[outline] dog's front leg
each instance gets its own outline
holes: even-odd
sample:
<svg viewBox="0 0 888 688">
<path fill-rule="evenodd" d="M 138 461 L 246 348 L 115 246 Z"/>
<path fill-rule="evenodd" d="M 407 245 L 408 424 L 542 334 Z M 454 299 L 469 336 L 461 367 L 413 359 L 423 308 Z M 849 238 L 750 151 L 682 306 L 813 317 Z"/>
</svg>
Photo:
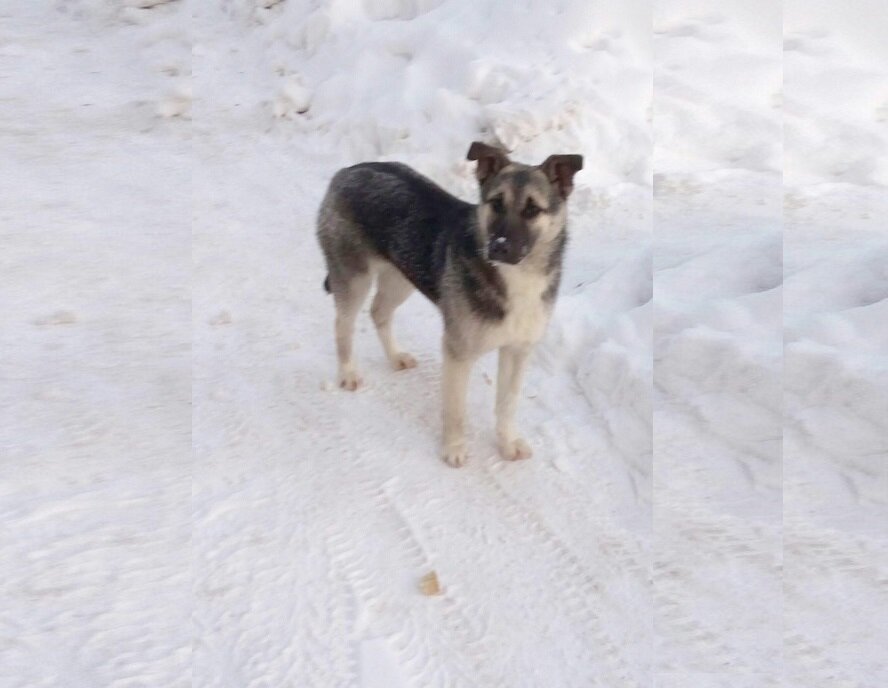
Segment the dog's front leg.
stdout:
<svg viewBox="0 0 888 688">
<path fill-rule="evenodd" d="M 496 406 L 496 431 L 499 450 L 503 458 L 510 460 L 531 458 L 533 450 L 522 438 L 518 437 L 515 428 L 514 417 L 524 372 L 530 351 L 529 347 L 507 347 L 500 348 L 499 353 Z"/>
<path fill-rule="evenodd" d="M 474 358 L 457 358 L 450 354 L 445 346 L 443 359 L 442 382 L 443 389 L 444 461 L 450 466 L 459 467 L 465 464 L 467 457 L 465 445 L 465 408 L 467 388 L 470 371 L 474 362 Z"/>
</svg>

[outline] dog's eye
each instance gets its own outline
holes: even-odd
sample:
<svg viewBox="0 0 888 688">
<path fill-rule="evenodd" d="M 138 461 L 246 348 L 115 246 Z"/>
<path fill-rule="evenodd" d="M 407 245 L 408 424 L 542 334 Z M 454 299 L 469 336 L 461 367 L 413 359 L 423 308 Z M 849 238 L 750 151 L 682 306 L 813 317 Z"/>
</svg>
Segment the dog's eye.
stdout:
<svg viewBox="0 0 888 688">
<path fill-rule="evenodd" d="M 528 219 L 531 219 L 537 216 L 542 210 L 531 201 L 529 199 L 526 205 L 522 212 L 522 216 Z"/>
<path fill-rule="evenodd" d="M 492 209 L 495 213 L 500 214 L 504 212 L 504 205 L 502 200 L 499 196 L 490 201 L 490 205 Z"/>
</svg>

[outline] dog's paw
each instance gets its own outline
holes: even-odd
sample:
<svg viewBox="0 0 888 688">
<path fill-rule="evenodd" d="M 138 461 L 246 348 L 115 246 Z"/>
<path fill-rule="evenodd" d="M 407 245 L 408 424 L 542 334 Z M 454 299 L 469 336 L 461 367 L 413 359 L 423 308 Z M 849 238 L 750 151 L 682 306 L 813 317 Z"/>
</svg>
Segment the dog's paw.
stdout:
<svg viewBox="0 0 888 688">
<path fill-rule="evenodd" d="M 405 370 L 413 368 L 417 366 L 417 361 L 410 353 L 402 352 L 395 355 L 391 361 L 393 368 L 397 371 Z"/>
<path fill-rule="evenodd" d="M 356 391 L 363 383 L 362 377 L 355 371 L 342 371 L 339 376 L 339 387 L 348 391 Z"/>
<path fill-rule="evenodd" d="M 507 460 L 522 460 L 531 458 L 533 453 L 531 448 L 526 441 L 520 438 L 512 440 L 499 442 L 499 450 L 502 457 Z"/>
<path fill-rule="evenodd" d="M 456 468 L 462 467 L 466 462 L 468 457 L 466 449 L 464 444 L 460 443 L 446 447 L 443 458 L 445 463 L 450 466 Z"/>
</svg>

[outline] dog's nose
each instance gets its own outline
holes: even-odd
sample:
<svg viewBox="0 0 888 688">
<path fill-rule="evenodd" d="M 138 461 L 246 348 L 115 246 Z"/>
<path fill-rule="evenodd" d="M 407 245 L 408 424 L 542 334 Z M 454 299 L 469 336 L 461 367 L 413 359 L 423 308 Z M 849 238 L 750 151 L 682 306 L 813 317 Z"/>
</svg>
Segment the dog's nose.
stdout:
<svg viewBox="0 0 888 688">
<path fill-rule="evenodd" d="M 505 237 L 496 237 L 491 240 L 488 249 L 489 259 L 502 261 L 507 259 L 510 253 L 510 247 L 509 243 Z"/>
<path fill-rule="evenodd" d="M 520 241 L 504 237 L 493 237 L 488 246 L 488 260 L 511 264 L 516 264 L 520 262 L 528 252 L 528 246 Z"/>
</svg>

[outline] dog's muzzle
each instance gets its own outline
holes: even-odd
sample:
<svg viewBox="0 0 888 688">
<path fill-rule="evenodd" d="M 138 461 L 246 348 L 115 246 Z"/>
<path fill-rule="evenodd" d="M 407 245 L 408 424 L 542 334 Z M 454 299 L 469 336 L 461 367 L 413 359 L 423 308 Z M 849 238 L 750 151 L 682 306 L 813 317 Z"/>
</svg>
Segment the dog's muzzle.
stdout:
<svg viewBox="0 0 888 688">
<path fill-rule="evenodd" d="M 502 236 L 497 237 L 495 236 L 489 240 L 487 254 L 489 260 L 513 265 L 518 263 L 529 253 L 530 247 L 529 242 L 512 239 Z"/>
</svg>

